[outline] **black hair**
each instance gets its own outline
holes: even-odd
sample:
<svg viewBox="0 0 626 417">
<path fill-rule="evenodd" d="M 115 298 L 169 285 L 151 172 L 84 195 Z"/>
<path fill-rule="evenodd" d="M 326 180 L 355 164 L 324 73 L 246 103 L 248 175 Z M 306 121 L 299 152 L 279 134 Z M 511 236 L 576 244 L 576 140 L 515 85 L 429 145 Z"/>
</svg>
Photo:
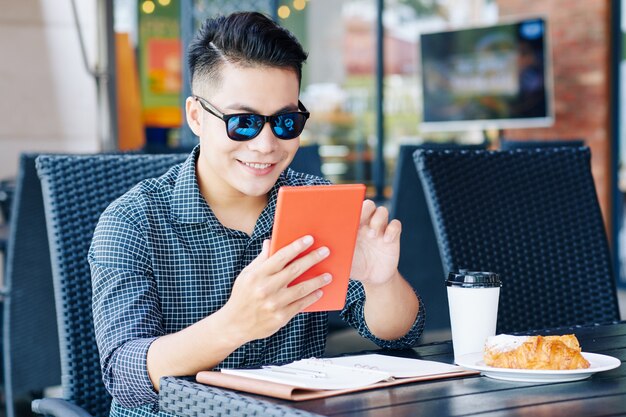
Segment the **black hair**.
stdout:
<svg viewBox="0 0 626 417">
<path fill-rule="evenodd" d="M 244 66 L 252 66 L 259 65 L 282 68 L 289 68 L 295 70 L 300 84 L 303 62 L 307 59 L 307 54 L 293 34 L 280 26 L 267 16 L 257 12 L 237 12 L 230 15 L 207 19 L 199 30 L 188 48 L 188 64 L 190 73 L 192 88 L 195 80 L 202 78 L 210 81 L 219 84 L 221 66 L 226 62 Z"/>
</svg>

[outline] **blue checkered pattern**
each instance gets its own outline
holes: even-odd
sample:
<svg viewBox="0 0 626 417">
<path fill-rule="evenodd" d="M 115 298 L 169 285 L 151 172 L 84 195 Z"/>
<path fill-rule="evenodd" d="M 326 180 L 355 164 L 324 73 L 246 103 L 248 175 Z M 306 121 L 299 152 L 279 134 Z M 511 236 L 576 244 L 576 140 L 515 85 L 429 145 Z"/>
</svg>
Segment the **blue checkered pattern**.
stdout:
<svg viewBox="0 0 626 417">
<path fill-rule="evenodd" d="M 261 251 L 263 240 L 270 238 L 279 186 L 327 184 L 325 179 L 288 170 L 282 174 L 270 193 L 269 203 L 260 216 L 251 237 L 243 232 L 226 228 L 220 223 L 200 194 L 195 175 L 195 162 L 200 148 L 196 148 L 185 162 L 172 168 L 162 177 L 143 181 L 108 207 L 100 218 L 89 253 L 93 286 L 93 308 L 96 336 L 100 352 L 104 383 L 113 397 L 112 415 L 137 416 L 155 415 L 158 397 L 147 374 L 146 357 L 149 345 L 157 337 L 178 331 L 193 324 L 221 308 L 228 300 L 235 278 Z M 265 339 L 252 341 L 242 346 L 225 359 L 218 367 L 242 367 L 285 362 L 323 354 L 327 330 L 327 313 L 300 313 L 275 334 Z M 365 295 L 360 282 L 350 281 L 347 304 L 341 316 L 364 336 L 384 347 L 400 348 L 414 345 L 423 327 L 423 310 L 409 333 L 400 340 L 389 342 L 375 338 L 365 324 L 363 313 Z"/>
</svg>

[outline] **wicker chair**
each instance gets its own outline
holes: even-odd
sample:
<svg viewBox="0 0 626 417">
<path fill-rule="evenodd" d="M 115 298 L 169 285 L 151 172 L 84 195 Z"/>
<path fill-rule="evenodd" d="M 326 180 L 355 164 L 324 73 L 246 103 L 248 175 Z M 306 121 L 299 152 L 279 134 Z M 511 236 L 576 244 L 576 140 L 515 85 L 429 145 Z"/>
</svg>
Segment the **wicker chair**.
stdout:
<svg viewBox="0 0 626 417">
<path fill-rule="evenodd" d="M 503 281 L 498 314 L 498 332 L 520 332 L 533 329 L 611 322 L 619 320 L 616 287 L 605 230 L 590 168 L 590 150 L 584 146 L 502 151 L 419 151 L 415 153 L 415 163 L 426 194 L 446 271 L 461 268 L 499 272 Z"/>
<path fill-rule="evenodd" d="M 507 150 L 524 149 L 535 148 L 558 147 L 580 147 L 584 146 L 584 139 L 551 139 L 515 140 L 503 138 L 500 141 L 500 150 Z"/>
<path fill-rule="evenodd" d="M 4 388 L 7 417 L 16 416 L 17 400 L 21 403 L 31 397 L 38 396 L 47 387 L 59 385 L 61 381 L 59 346 L 56 322 L 52 275 L 42 193 L 35 166 L 36 154 L 21 154 L 12 202 L 6 262 L 5 266 L 2 337 Z"/>
<path fill-rule="evenodd" d="M 155 155 L 120 155 L 79 156 L 61 155 L 42 155 L 37 158 L 36 163 L 42 187 L 49 241 L 56 303 L 57 322 L 60 345 L 63 399 L 46 398 L 33 401 L 33 411 L 42 414 L 60 416 L 87 416 L 104 417 L 109 415 L 110 397 L 103 384 L 91 310 L 91 280 L 87 254 L 91 241 L 92 235 L 100 215 L 110 203 L 142 179 L 159 176 L 172 166 L 184 160 L 187 155 L 181 154 Z"/>
</svg>

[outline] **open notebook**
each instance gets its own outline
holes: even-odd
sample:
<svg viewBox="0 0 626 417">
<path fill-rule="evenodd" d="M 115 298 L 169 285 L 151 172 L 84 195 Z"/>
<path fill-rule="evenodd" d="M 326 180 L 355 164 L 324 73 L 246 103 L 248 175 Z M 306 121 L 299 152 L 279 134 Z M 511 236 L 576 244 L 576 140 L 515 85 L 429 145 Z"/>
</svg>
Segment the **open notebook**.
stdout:
<svg viewBox="0 0 626 417">
<path fill-rule="evenodd" d="M 196 377 L 198 382 L 215 386 L 296 401 L 327 397 L 352 392 L 419 381 L 477 374 L 475 371 L 469 371 L 458 366 L 438 362 L 396 357 L 376 354 L 320 359 L 306 359 L 280 366 L 271 366 L 258 369 L 222 369 L 221 372 L 211 371 L 199 372 Z"/>
</svg>

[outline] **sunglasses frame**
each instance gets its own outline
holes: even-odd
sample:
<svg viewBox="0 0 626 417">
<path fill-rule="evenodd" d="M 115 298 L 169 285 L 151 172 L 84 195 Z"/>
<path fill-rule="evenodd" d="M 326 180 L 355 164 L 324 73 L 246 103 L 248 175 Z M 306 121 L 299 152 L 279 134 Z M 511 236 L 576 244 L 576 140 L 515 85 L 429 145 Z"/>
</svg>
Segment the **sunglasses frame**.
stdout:
<svg viewBox="0 0 626 417">
<path fill-rule="evenodd" d="M 293 137 L 286 138 L 280 137 L 275 133 L 272 121 L 281 116 L 294 113 L 303 115 L 305 117 L 303 125 L 303 129 L 306 122 L 310 116 L 310 112 L 305 107 L 299 99 L 298 102 L 298 111 L 285 111 L 270 116 L 253 113 L 241 113 L 225 114 L 221 112 L 205 99 L 196 95 L 191 96 L 197 101 L 198 101 L 203 109 L 214 116 L 221 119 L 225 124 L 227 134 L 230 139 L 238 142 L 242 142 L 252 140 L 260 134 L 265 124 L 269 123 L 273 134 L 280 140 L 291 140 L 299 137 L 302 132 L 302 130 L 296 135 Z M 263 120 L 263 124 L 259 130 L 252 136 L 244 138 L 233 138 L 230 133 L 228 127 L 228 121 L 234 117 L 240 117 L 242 116 L 255 116 L 260 118 Z"/>
</svg>

